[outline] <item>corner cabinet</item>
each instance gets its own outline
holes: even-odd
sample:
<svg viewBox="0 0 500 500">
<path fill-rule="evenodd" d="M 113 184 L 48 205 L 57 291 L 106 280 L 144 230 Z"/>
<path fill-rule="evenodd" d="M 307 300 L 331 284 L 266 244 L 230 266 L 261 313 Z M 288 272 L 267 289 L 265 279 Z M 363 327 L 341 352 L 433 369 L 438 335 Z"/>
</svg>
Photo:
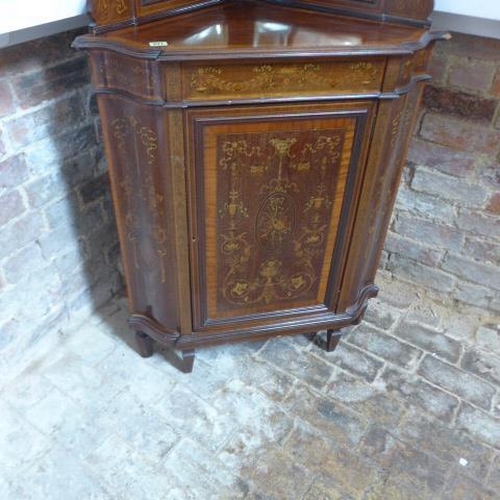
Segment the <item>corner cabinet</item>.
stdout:
<svg viewBox="0 0 500 500">
<path fill-rule="evenodd" d="M 205 1 L 95 0 L 90 3 L 94 23 L 89 34 L 76 39 L 74 46 L 89 51 L 94 89 L 97 94 L 130 301 L 130 324 L 136 331 L 140 354 L 151 356 L 154 341 L 179 352 L 177 367 L 191 372 L 196 346 L 290 334 L 328 333 L 319 341 L 328 351 L 336 348 L 341 328 L 359 321 L 370 297 L 376 296 L 375 276 L 421 94 L 433 42 L 445 35 L 429 33 L 427 19 L 432 9 L 432 0 Z"/>
</svg>

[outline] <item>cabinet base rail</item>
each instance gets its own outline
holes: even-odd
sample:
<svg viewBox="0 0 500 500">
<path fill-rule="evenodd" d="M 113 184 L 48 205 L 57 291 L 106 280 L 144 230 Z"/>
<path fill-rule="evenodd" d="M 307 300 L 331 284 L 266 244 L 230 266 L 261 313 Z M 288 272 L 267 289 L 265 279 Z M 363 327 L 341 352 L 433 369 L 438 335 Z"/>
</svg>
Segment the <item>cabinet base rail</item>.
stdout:
<svg viewBox="0 0 500 500">
<path fill-rule="evenodd" d="M 229 341 L 260 340 L 271 337 L 276 335 L 276 329 L 230 334 L 221 334 L 210 336 L 209 340 L 202 335 L 181 335 L 180 333 L 164 329 L 161 325 L 149 316 L 134 313 L 129 319 L 129 324 L 136 332 L 136 340 L 139 356 L 146 358 L 152 356 L 154 352 L 154 343 L 158 344 L 168 352 L 168 361 L 183 373 L 191 373 L 194 365 L 195 355 L 194 346 L 206 346 Z M 319 347 L 328 352 L 333 352 L 338 345 L 342 336 L 342 328 L 360 323 L 368 304 L 368 300 L 376 296 L 379 288 L 371 284 L 361 292 L 356 305 L 348 308 L 345 314 L 335 316 L 335 325 L 330 327 L 323 323 L 318 323 L 316 331 L 310 333 L 313 328 L 300 325 L 292 329 L 288 326 L 283 328 L 283 334 L 305 334 Z M 326 330 L 326 334 L 322 333 Z"/>
</svg>

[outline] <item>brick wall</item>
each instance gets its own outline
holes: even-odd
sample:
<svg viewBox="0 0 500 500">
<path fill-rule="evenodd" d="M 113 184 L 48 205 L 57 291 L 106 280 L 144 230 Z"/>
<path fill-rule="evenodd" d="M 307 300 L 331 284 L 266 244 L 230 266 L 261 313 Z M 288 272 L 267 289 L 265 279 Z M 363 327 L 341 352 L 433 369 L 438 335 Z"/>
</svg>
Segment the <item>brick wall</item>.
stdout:
<svg viewBox="0 0 500 500">
<path fill-rule="evenodd" d="M 409 159 L 397 201 L 397 206 L 385 247 L 386 253 L 382 265 L 400 278 L 423 285 L 444 299 L 451 299 L 495 312 L 500 311 L 500 46 L 500 40 L 455 34 L 451 42 L 438 44 L 433 61 L 434 82 L 425 89 L 424 105 L 410 150 Z"/>
<path fill-rule="evenodd" d="M 76 32 L 62 34 L 0 50 L 0 328 L 0 369 L 7 368 L 22 354 L 25 348 L 52 330 L 63 329 L 78 319 L 87 317 L 92 309 L 108 301 L 121 286 L 117 265 L 118 248 L 110 201 L 105 163 L 102 158 L 102 148 L 97 139 L 95 110 L 90 97 L 89 72 L 85 55 L 70 48 Z"/>
</svg>

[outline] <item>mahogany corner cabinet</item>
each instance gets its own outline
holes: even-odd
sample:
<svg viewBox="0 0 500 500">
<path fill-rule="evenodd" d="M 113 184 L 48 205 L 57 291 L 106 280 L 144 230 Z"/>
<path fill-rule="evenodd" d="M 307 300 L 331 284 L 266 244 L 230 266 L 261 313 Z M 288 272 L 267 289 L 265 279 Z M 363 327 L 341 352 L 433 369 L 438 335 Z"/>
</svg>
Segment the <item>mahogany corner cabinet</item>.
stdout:
<svg viewBox="0 0 500 500">
<path fill-rule="evenodd" d="M 422 91 L 433 43 L 447 35 L 429 32 L 428 18 L 433 8 L 433 0 L 295 0 L 291 1 L 157 0 L 93 0 L 89 2 L 93 23 L 88 34 L 77 38 L 73 45 L 90 53 L 93 85 L 98 101 L 130 304 L 130 326 L 135 330 L 141 356 L 152 355 L 154 341 L 177 352 L 177 367 L 186 372 L 192 371 L 195 347 L 220 343 L 326 331 L 321 343 L 328 351 L 336 348 L 341 328 L 359 322 L 369 299 L 378 293 L 374 281 Z"/>
</svg>

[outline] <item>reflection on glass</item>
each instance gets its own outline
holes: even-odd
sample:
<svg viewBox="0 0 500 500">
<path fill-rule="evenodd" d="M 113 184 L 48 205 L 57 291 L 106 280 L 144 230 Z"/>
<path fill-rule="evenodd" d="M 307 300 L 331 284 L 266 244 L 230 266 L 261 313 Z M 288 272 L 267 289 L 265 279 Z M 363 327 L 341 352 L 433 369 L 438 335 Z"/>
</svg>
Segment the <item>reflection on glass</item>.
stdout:
<svg viewBox="0 0 500 500">
<path fill-rule="evenodd" d="M 288 45 L 289 37 L 292 32 L 292 26 L 280 23 L 256 21 L 254 27 L 253 46 L 258 47 L 264 45 L 273 45 L 286 46 Z"/>
<path fill-rule="evenodd" d="M 216 24 L 203 29 L 203 30 L 184 39 L 183 42 L 186 45 L 201 45 L 220 46 L 224 46 L 228 44 L 228 33 L 227 26 L 223 24 Z"/>
<path fill-rule="evenodd" d="M 241 43 L 251 45 L 256 48 L 269 46 L 292 47 L 317 47 L 350 46 L 360 45 L 362 41 L 361 37 L 349 34 L 321 32 L 306 28 L 296 27 L 288 24 L 269 21 L 256 21 L 253 26 L 253 31 L 248 36 L 249 40 L 245 40 L 245 33 L 229 33 L 229 29 L 226 23 L 213 24 L 183 39 L 183 45 L 194 46 L 198 45 L 215 47 L 226 46 L 237 39 Z"/>
<path fill-rule="evenodd" d="M 318 32 L 300 28 L 295 31 L 293 38 L 293 45 L 322 47 L 325 46 L 352 46 L 361 45 L 362 41 L 361 37 L 349 34 L 335 33 L 330 34 L 324 33 L 318 33 Z"/>
</svg>

